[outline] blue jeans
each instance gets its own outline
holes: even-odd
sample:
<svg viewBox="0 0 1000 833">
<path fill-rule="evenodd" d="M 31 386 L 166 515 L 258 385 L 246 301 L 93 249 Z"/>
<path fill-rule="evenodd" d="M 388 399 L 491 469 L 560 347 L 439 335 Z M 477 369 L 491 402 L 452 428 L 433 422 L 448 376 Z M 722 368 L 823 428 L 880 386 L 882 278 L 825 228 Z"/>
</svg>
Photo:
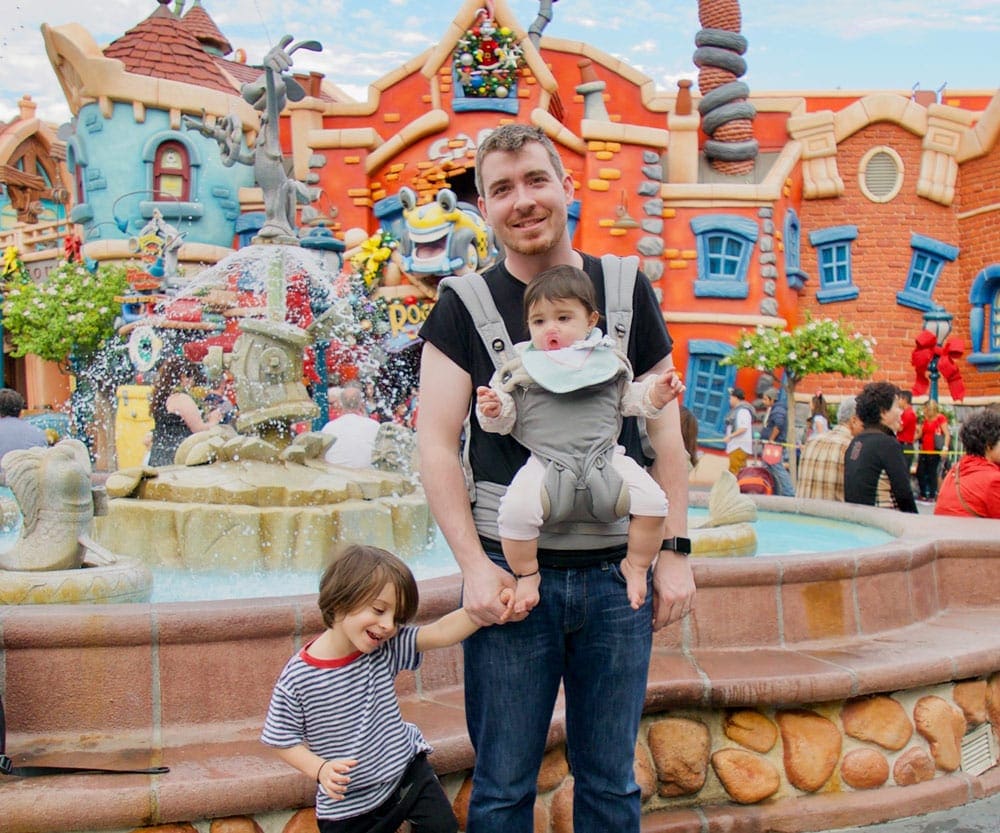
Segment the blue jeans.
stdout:
<svg viewBox="0 0 1000 833">
<path fill-rule="evenodd" d="M 541 569 L 540 603 L 523 621 L 480 629 L 464 642 L 465 701 L 468 729 L 476 757 L 466 832 L 471 833 L 532 833 L 537 778 L 560 681 L 565 691 L 567 756 L 574 779 L 574 833 L 639 833 L 641 801 L 633 770 L 634 750 L 644 703 L 652 637 L 652 589 L 640 611 L 633 611 L 628 603 L 624 578 L 616 562 L 582 569 Z M 489 554 L 493 560 L 504 566 L 502 556 Z"/>
<path fill-rule="evenodd" d="M 772 475 L 775 481 L 776 495 L 783 496 L 795 497 L 795 488 L 792 482 L 790 474 L 783 463 L 777 464 L 765 464 L 768 470 Z"/>
</svg>

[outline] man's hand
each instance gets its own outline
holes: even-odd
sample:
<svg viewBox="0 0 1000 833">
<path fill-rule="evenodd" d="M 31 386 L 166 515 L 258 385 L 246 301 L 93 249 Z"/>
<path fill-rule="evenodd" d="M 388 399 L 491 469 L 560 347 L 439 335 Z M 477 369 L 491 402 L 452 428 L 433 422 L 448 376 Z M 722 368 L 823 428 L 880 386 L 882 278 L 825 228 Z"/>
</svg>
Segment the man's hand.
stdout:
<svg viewBox="0 0 1000 833">
<path fill-rule="evenodd" d="M 694 602 L 695 587 L 691 565 L 687 556 L 667 550 L 660 553 L 654 568 L 653 579 L 653 630 L 657 631 L 689 614 L 693 608 Z"/>
<path fill-rule="evenodd" d="M 476 389 L 477 399 L 477 407 L 484 417 L 494 419 L 500 416 L 502 407 L 498 394 L 490 388 L 485 386 L 481 386 Z"/>
<path fill-rule="evenodd" d="M 511 574 L 496 565 L 484 556 L 481 562 L 474 567 L 463 571 L 463 605 L 475 624 L 482 626 L 501 624 L 508 621 L 518 621 L 525 618 L 527 613 L 514 611 L 510 599 L 516 594 L 517 582 Z"/>
</svg>

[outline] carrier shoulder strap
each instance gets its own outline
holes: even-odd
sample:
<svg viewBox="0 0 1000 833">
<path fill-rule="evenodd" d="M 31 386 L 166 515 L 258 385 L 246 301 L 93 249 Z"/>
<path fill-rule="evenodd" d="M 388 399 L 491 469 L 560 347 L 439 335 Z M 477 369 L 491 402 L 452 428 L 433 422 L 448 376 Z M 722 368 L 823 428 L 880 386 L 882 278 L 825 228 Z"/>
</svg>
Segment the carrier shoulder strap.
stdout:
<svg viewBox="0 0 1000 833">
<path fill-rule="evenodd" d="M 633 298 L 638 269 L 639 260 L 637 256 L 620 257 L 615 255 L 604 255 L 601 259 L 604 278 L 605 298 L 605 311 L 608 333 L 617 339 L 622 353 L 626 354 L 633 315 Z"/>
<path fill-rule="evenodd" d="M 169 772 L 169 768 L 164 766 L 144 768 L 115 768 L 68 766 L 15 766 L 13 761 L 6 753 L 6 726 L 2 699 L 0 699 L 0 775 L 5 775 L 17 777 L 29 777 L 62 774 L 164 774 Z"/>
<path fill-rule="evenodd" d="M 478 273 L 473 272 L 460 276 L 450 276 L 439 282 L 439 298 L 441 293 L 450 290 L 455 292 L 470 314 L 474 325 L 497 371 L 516 357 L 512 341 L 484 278 Z M 477 487 L 472 470 L 470 444 L 472 412 L 475 406 L 475 394 L 473 394 L 463 425 L 463 439 L 460 457 L 464 480 L 471 504 L 477 503 Z"/>
<path fill-rule="evenodd" d="M 620 352 L 627 357 L 629 337 L 633 318 L 633 300 L 638 271 L 639 258 L 635 256 L 620 257 L 615 255 L 604 255 L 601 259 L 604 278 L 605 296 L 605 311 L 608 333 L 616 338 Z M 637 417 L 643 453 L 648 458 L 652 459 L 656 456 L 648 435 L 645 418 Z"/>
<path fill-rule="evenodd" d="M 484 278 L 478 273 L 474 272 L 459 276 L 450 276 L 439 282 L 439 295 L 442 290 L 454 290 L 470 314 L 474 324 L 497 370 L 515 357 L 512 341 Z"/>
</svg>

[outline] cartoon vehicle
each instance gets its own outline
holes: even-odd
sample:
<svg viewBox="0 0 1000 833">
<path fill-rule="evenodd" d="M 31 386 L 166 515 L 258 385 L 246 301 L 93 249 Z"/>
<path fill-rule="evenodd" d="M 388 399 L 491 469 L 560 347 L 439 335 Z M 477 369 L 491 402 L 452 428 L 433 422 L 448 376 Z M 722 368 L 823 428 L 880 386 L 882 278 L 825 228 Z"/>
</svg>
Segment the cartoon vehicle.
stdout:
<svg viewBox="0 0 1000 833">
<path fill-rule="evenodd" d="M 405 186 L 399 193 L 405 224 L 405 231 L 400 244 L 403 271 L 411 275 L 439 275 L 464 274 L 488 266 L 495 259 L 497 252 L 492 231 L 474 206 L 458 200 L 454 192 L 449 189 L 439 191 L 435 201 L 418 207 L 415 191 Z"/>
</svg>

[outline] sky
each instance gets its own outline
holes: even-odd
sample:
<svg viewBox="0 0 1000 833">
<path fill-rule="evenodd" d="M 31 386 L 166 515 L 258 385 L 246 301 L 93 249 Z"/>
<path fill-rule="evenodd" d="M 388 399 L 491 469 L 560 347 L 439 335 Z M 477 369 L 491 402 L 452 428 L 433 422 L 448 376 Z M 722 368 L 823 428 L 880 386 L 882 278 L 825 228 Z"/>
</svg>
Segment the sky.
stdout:
<svg viewBox="0 0 1000 833">
<path fill-rule="evenodd" d="M 938 90 L 995 90 L 1000 84 L 1000 0 L 742 0 L 743 34 L 748 40 L 746 81 L 753 92 L 820 90 Z M 234 46 L 243 48 L 254 63 L 287 32 L 296 39 L 317 38 L 324 46 L 323 53 L 296 53 L 296 69 L 320 71 L 354 98 L 365 100 L 367 85 L 439 42 L 463 0 L 202 0 L 202 5 Z M 678 79 L 697 77 L 691 58 L 699 25 L 696 0 L 557 0 L 544 35 L 588 43 L 644 72 L 661 90 L 674 91 Z M 156 0 L 95 0 L 89 5 L 76 0 L 5 0 L 0 22 L 0 120 L 8 121 L 17 114 L 17 100 L 26 93 L 38 104 L 38 117 L 57 124 L 69 120 L 70 112 L 45 52 L 39 26 L 80 23 L 102 48 L 156 10 Z M 526 30 L 539 12 L 538 0 L 508 0 L 509 6 Z M 627 8 L 627 18 L 616 14 Z"/>
</svg>

